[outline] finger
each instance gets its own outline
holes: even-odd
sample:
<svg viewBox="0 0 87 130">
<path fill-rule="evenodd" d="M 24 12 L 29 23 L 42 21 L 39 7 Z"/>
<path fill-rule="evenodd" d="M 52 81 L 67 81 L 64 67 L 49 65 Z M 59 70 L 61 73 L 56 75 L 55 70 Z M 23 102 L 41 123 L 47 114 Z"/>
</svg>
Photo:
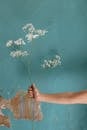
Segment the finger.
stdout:
<svg viewBox="0 0 87 130">
<path fill-rule="evenodd" d="M 32 89 L 29 89 L 28 92 L 32 92 Z"/>
<path fill-rule="evenodd" d="M 32 87 L 30 87 L 29 90 L 32 90 Z"/>
<path fill-rule="evenodd" d="M 34 89 L 32 85 L 31 87 L 28 91 L 29 94 L 34 98 L 35 98 Z"/>
<path fill-rule="evenodd" d="M 33 97 L 33 93 L 31 92 L 29 92 L 29 97 Z"/>
<path fill-rule="evenodd" d="M 32 84 L 30 88 L 32 88 L 34 91 L 36 88 L 35 84 Z"/>
<path fill-rule="evenodd" d="M 37 95 L 39 92 L 37 88 L 34 88 L 34 91 Z"/>
<path fill-rule="evenodd" d="M 33 93 L 33 91 L 32 90 L 28 90 L 28 93 Z"/>
<path fill-rule="evenodd" d="M 31 85 L 35 87 L 35 84 L 34 83 Z"/>
<path fill-rule="evenodd" d="M 28 92 L 32 91 L 32 87 L 30 87 L 29 89 L 28 87 Z"/>
<path fill-rule="evenodd" d="M 29 97 L 32 97 L 32 94 L 29 94 Z"/>
</svg>

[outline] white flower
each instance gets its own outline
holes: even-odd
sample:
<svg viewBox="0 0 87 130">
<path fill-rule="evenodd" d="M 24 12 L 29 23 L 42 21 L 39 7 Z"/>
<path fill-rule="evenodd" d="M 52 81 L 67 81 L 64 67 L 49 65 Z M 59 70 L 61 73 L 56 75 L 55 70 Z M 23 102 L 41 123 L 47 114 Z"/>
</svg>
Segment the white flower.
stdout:
<svg viewBox="0 0 87 130">
<path fill-rule="evenodd" d="M 6 44 L 7 47 L 11 47 L 13 45 L 13 41 L 11 40 L 9 40 Z"/>
<path fill-rule="evenodd" d="M 44 64 L 47 66 L 50 64 L 48 62 Z"/>
<path fill-rule="evenodd" d="M 46 66 L 49 68 L 52 66 L 49 64 Z"/>
<path fill-rule="evenodd" d="M 22 27 L 23 31 L 27 33 L 25 37 L 27 40 L 31 42 L 32 40 L 37 38 L 41 36 L 43 36 L 49 31 L 38 29 L 34 29 L 36 28 L 32 25 L 34 24 L 29 23 L 31 24 L 26 24 L 23 28 Z"/>
<path fill-rule="evenodd" d="M 17 39 L 19 40 L 14 41 L 14 44 L 17 45 L 25 45 L 26 44 L 22 38 Z"/>
<path fill-rule="evenodd" d="M 42 64 L 41 67 L 44 68 L 45 68 L 45 64 Z"/>
<path fill-rule="evenodd" d="M 53 62 L 50 60 L 48 60 L 48 63 L 51 64 Z"/>
<path fill-rule="evenodd" d="M 55 55 L 55 58 L 60 60 L 60 56 L 59 55 Z"/>
<path fill-rule="evenodd" d="M 33 39 L 37 38 L 38 37 L 40 36 L 38 34 L 34 34 L 36 35 L 33 35 Z"/>
<path fill-rule="evenodd" d="M 35 30 L 34 26 L 31 24 L 29 24 L 28 27 L 28 31 L 33 33 Z"/>
<path fill-rule="evenodd" d="M 45 59 L 43 64 L 41 65 L 43 69 L 44 68 L 54 68 L 59 65 L 61 65 L 61 63 L 60 58 L 61 60 L 60 56 L 56 55 L 55 58 L 54 58 L 47 60 Z"/>
<path fill-rule="evenodd" d="M 54 64 L 58 63 L 58 60 L 54 59 L 53 62 Z"/>
<path fill-rule="evenodd" d="M 46 35 L 45 34 L 49 31 L 38 29 L 40 30 L 35 30 L 35 34 L 36 33 L 40 36 Z"/>
<path fill-rule="evenodd" d="M 47 60 L 44 60 L 45 63 L 47 63 Z"/>
<path fill-rule="evenodd" d="M 38 37 L 40 36 L 38 35 L 34 35 L 31 33 L 28 34 L 24 37 L 29 41 L 31 42 L 32 40 L 37 38 Z"/>
<path fill-rule="evenodd" d="M 26 51 L 16 50 L 18 51 L 12 51 L 10 54 L 10 56 L 14 57 L 13 58 L 22 56 L 26 56 L 30 54 Z"/>
<path fill-rule="evenodd" d="M 23 51 L 22 54 L 22 56 L 26 56 L 30 54 L 26 51 Z"/>
<path fill-rule="evenodd" d="M 25 45 L 26 44 L 22 38 L 19 38 L 19 39 L 15 41 L 11 40 L 9 40 L 6 44 L 7 47 L 11 47 L 13 45 L 18 45 L 16 46 L 21 45 Z"/>
<path fill-rule="evenodd" d="M 29 41 L 31 42 L 33 39 L 33 37 L 32 33 L 28 33 L 30 34 L 26 34 L 25 38 Z"/>
<path fill-rule="evenodd" d="M 26 24 L 23 28 L 22 27 L 23 31 L 28 32 L 34 32 L 35 30 L 35 29 L 32 23 L 28 24 Z"/>
</svg>

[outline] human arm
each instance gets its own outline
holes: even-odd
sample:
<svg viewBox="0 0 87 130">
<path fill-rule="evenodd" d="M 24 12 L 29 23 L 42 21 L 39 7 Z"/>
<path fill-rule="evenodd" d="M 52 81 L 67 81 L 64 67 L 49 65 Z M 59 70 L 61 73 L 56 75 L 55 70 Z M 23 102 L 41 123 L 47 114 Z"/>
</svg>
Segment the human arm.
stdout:
<svg viewBox="0 0 87 130">
<path fill-rule="evenodd" d="M 28 91 L 30 96 L 32 96 L 33 92 L 35 96 L 35 98 L 36 100 L 41 102 L 45 102 L 59 104 L 87 104 L 87 90 L 83 91 L 75 92 L 70 92 L 58 93 L 54 93 L 50 94 L 40 93 L 37 88 L 36 88 L 34 84 L 32 85 L 34 89 L 32 90 L 31 86 L 30 89 Z"/>
</svg>

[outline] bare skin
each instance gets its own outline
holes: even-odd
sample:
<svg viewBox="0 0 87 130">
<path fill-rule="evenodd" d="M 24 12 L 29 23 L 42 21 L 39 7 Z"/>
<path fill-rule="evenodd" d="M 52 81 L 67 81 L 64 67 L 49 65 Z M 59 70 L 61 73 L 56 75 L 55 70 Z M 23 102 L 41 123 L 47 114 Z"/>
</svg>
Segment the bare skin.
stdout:
<svg viewBox="0 0 87 130">
<path fill-rule="evenodd" d="M 83 91 L 75 92 L 69 92 L 61 93 L 47 94 L 40 93 L 36 87 L 35 84 L 32 84 L 33 88 L 33 90 L 31 86 L 28 90 L 28 92 L 30 97 L 33 97 L 34 95 L 35 100 L 41 102 L 55 103 L 58 104 L 87 104 L 87 90 Z"/>
<path fill-rule="evenodd" d="M 39 102 L 41 102 L 53 103 L 58 104 L 87 104 L 87 90 L 83 91 L 75 92 L 71 92 L 57 93 L 47 94 L 39 92 L 39 91 L 35 85 L 36 84 L 32 84 L 29 88 L 27 93 L 26 94 L 26 98 L 27 96 L 26 100 L 27 100 L 29 96 L 30 99 L 30 97 L 35 99 L 38 105 Z M 9 118 L 2 113 L 2 109 L 6 109 L 7 108 L 13 111 L 14 115 L 15 114 L 14 107 L 18 107 L 16 106 L 20 104 L 17 104 L 17 99 L 21 98 L 20 97 L 20 94 L 17 93 L 15 97 L 12 98 L 14 99 L 8 99 L 10 100 L 4 99 L 4 98 L 0 96 L 0 125 L 4 125 L 8 127 L 10 127 L 10 123 Z M 16 113 L 18 117 L 18 115 L 20 113 Z M 26 113 L 27 111 L 27 106 L 26 108 Z M 23 117 L 24 119 L 26 118 L 24 117 Z M 39 117 L 40 119 L 42 118 L 40 117 Z M 14 101 L 16 102 L 13 102 Z M 27 104 L 27 101 L 26 102 Z"/>
</svg>

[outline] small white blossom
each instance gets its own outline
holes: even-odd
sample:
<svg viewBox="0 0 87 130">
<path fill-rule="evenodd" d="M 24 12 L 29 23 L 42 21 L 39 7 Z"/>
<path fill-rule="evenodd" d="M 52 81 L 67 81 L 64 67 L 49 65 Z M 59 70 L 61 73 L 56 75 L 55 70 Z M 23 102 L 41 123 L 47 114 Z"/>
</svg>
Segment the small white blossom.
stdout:
<svg viewBox="0 0 87 130">
<path fill-rule="evenodd" d="M 25 38 L 29 41 L 31 42 L 33 40 L 33 36 L 30 32 L 30 34 L 26 34 Z"/>
<path fill-rule="evenodd" d="M 10 56 L 14 57 L 13 58 L 22 56 L 26 56 L 30 54 L 26 51 L 16 50 L 18 51 L 12 51 L 10 54 Z"/>
<path fill-rule="evenodd" d="M 61 60 L 60 56 L 56 55 L 55 58 L 49 59 L 47 60 L 45 59 L 43 64 L 41 65 L 43 69 L 44 68 L 54 68 L 59 65 L 61 65 L 61 63 L 60 58 Z"/>
<path fill-rule="evenodd" d="M 55 57 L 56 59 L 60 59 L 60 56 L 59 55 L 55 55 Z"/>
<path fill-rule="evenodd" d="M 40 30 L 35 30 L 35 34 L 36 32 L 39 36 L 43 36 L 49 31 L 43 30 L 38 29 Z"/>
<path fill-rule="evenodd" d="M 49 63 L 45 65 L 48 66 L 46 67 L 50 68 L 50 64 Z"/>
<path fill-rule="evenodd" d="M 7 47 L 11 47 L 13 45 L 13 41 L 11 40 L 9 40 L 6 44 Z"/>
<path fill-rule="evenodd" d="M 44 60 L 44 63 L 47 63 L 47 60 Z"/>
<path fill-rule="evenodd" d="M 27 33 L 29 34 L 26 34 L 25 38 L 29 41 L 31 42 L 32 40 L 40 36 L 38 35 L 34 35 L 31 33 Z"/>
<path fill-rule="evenodd" d="M 42 68 L 46 68 L 45 67 L 44 63 L 43 65 L 41 65 Z"/>
<path fill-rule="evenodd" d="M 27 32 L 31 32 L 31 33 L 35 31 L 35 29 L 32 23 L 28 24 L 26 24 L 23 28 L 22 27 L 23 31 Z"/>
<path fill-rule="evenodd" d="M 27 33 L 25 37 L 30 43 L 32 40 L 37 38 L 41 36 L 43 36 L 49 31 L 38 29 L 34 29 L 36 28 L 32 25 L 34 24 L 29 23 L 31 24 L 26 24 L 23 28 L 22 27 L 23 31 Z"/>
<path fill-rule="evenodd" d="M 15 41 L 11 40 L 9 40 L 6 44 L 7 47 L 11 47 L 13 45 L 17 45 L 17 46 L 21 45 L 25 45 L 25 43 L 23 39 L 21 38 L 19 38 L 19 39 Z"/>
<path fill-rule="evenodd" d="M 50 64 L 53 62 L 50 60 L 47 62 Z"/>
<path fill-rule="evenodd" d="M 17 39 L 19 40 L 14 41 L 14 44 L 17 45 L 25 45 L 25 43 L 23 39 L 21 38 Z"/>
<path fill-rule="evenodd" d="M 38 36 L 40 35 L 37 34 L 33 35 L 33 39 L 40 37 Z"/>
</svg>

